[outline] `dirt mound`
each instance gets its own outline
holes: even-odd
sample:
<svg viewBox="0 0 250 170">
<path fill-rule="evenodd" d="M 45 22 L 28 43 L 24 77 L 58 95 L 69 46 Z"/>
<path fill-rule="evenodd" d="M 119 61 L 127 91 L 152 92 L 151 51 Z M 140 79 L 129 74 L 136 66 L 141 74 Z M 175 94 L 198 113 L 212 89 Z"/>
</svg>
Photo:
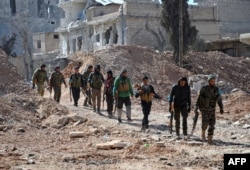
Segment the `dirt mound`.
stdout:
<svg viewBox="0 0 250 170">
<path fill-rule="evenodd" d="M 111 48 L 98 51 L 94 53 L 85 53 L 79 52 L 70 56 L 71 63 L 66 68 L 63 72 L 66 77 L 72 72 L 73 66 L 78 63 L 82 63 L 80 70 L 80 72 L 83 72 L 89 64 L 101 64 L 101 71 L 105 74 L 110 69 L 112 70 L 115 76 L 119 75 L 122 68 L 126 68 L 131 79 L 133 84 L 141 82 L 141 78 L 146 74 L 150 79 L 150 83 L 155 86 L 157 92 L 165 96 L 169 93 L 171 88 L 173 84 L 175 84 L 180 76 L 187 76 L 191 74 L 190 72 L 177 66 L 173 62 L 170 58 L 172 53 L 166 51 L 164 54 L 155 52 L 155 51 L 149 48 L 142 47 L 138 46 L 116 46 Z"/>
<path fill-rule="evenodd" d="M 9 62 L 7 57 L 5 53 L 0 49 L 0 130 L 7 130 L 17 125 L 26 126 L 26 125 L 33 126 L 39 126 L 42 121 L 48 117 L 53 114 L 57 114 L 64 115 L 69 113 L 68 109 L 62 106 L 51 100 L 42 98 L 37 94 L 36 90 L 32 90 L 29 85 L 24 82 L 22 77 L 18 73 L 16 68 Z"/>
<path fill-rule="evenodd" d="M 221 79 L 236 87 L 243 89 L 245 91 L 250 92 L 250 79 L 249 75 L 250 69 L 250 59 L 245 57 L 231 57 L 221 52 L 213 51 L 215 52 L 190 52 L 186 57 L 185 55 L 186 68 L 195 73 L 204 74 L 209 74 L 214 73 L 218 75 L 220 79 Z"/>
</svg>

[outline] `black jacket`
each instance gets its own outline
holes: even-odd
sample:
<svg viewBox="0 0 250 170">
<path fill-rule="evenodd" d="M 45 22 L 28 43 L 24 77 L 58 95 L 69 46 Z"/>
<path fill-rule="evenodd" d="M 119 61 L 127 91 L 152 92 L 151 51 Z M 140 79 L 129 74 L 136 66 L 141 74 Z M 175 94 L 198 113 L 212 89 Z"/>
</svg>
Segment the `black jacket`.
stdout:
<svg viewBox="0 0 250 170">
<path fill-rule="evenodd" d="M 180 82 L 178 82 L 178 85 L 173 86 L 170 96 L 169 104 L 170 103 L 175 102 L 173 103 L 175 104 L 173 105 L 182 107 L 184 106 L 188 106 L 190 109 L 191 103 L 191 92 L 190 87 L 187 82 L 186 85 L 182 87 L 181 85 L 180 87 Z"/>
</svg>

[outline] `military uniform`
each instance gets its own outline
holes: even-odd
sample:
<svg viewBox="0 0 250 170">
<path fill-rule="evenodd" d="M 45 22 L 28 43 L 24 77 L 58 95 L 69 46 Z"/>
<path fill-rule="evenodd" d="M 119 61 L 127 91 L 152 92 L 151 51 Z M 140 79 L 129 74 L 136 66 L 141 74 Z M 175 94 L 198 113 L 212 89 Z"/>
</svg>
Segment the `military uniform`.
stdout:
<svg viewBox="0 0 250 170">
<path fill-rule="evenodd" d="M 203 86 L 200 91 L 199 94 L 196 105 L 196 112 L 198 108 L 201 111 L 202 115 L 202 139 L 205 140 L 205 132 L 207 129 L 208 127 L 208 139 L 211 140 L 214 133 L 215 125 L 216 121 L 215 112 L 216 104 L 217 102 L 220 108 L 220 111 L 221 115 L 224 111 L 223 110 L 223 105 L 222 100 L 218 87 L 209 85 L 205 85 L 207 86 Z M 210 76 L 209 81 L 214 77 L 212 77 Z M 209 143 L 212 141 L 208 141 Z"/>
<path fill-rule="evenodd" d="M 39 69 L 35 70 L 35 71 L 32 78 L 33 86 L 34 88 L 35 84 L 37 85 L 37 89 L 38 93 L 42 96 L 44 96 L 44 86 L 45 80 L 48 84 L 48 79 L 46 70 L 42 70 L 42 69 L 43 68 Z M 45 65 L 41 65 L 41 68 L 42 66 L 45 67 Z"/>
<path fill-rule="evenodd" d="M 102 85 L 104 81 L 104 77 L 103 76 L 101 72 L 100 74 L 100 67 L 98 64 L 96 67 L 95 65 L 95 69 L 94 72 L 89 75 L 89 77 L 88 81 L 90 85 L 92 92 L 93 109 L 93 111 L 99 113 L 100 115 L 101 98 L 101 91 Z M 97 111 L 96 109 L 97 107 Z"/>
<path fill-rule="evenodd" d="M 58 71 L 54 71 L 51 75 L 49 82 L 50 82 L 50 87 L 53 88 L 54 92 L 54 100 L 58 102 L 58 103 L 60 102 L 61 92 L 61 84 L 64 83 L 65 85 L 66 86 L 67 86 L 63 75 L 62 73 Z"/>
<path fill-rule="evenodd" d="M 91 103 L 92 98 L 91 91 L 87 86 L 89 76 L 92 72 L 89 70 L 88 70 L 84 72 L 83 75 L 83 82 L 84 90 L 85 90 L 87 95 L 86 96 L 84 100 L 84 106 L 87 106 L 87 102 L 89 105 L 92 105 L 92 101 Z"/>
<path fill-rule="evenodd" d="M 75 73 L 71 75 L 70 78 L 69 83 L 72 93 L 74 101 L 74 105 L 76 106 L 78 105 L 78 101 L 80 97 L 80 88 L 83 87 L 83 79 L 81 74 L 79 73 Z"/>
</svg>

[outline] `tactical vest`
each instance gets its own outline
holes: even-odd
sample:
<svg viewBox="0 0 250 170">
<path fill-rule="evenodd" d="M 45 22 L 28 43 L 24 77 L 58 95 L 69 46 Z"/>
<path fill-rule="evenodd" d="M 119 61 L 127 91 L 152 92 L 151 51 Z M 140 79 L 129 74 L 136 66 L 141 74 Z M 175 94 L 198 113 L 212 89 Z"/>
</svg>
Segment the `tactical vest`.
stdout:
<svg viewBox="0 0 250 170">
<path fill-rule="evenodd" d="M 219 93 L 219 89 L 216 87 L 212 88 L 212 90 L 209 86 L 205 86 L 205 88 L 204 86 L 202 90 L 201 88 L 200 96 L 201 95 L 199 100 L 198 102 L 198 106 L 201 108 L 215 108 L 216 106 L 216 104 L 220 95 Z"/>
<path fill-rule="evenodd" d="M 92 73 L 91 78 L 90 84 L 91 88 L 97 89 L 101 89 L 103 83 L 102 80 L 102 74 L 98 74 Z"/>
<path fill-rule="evenodd" d="M 81 74 L 72 74 L 70 78 L 70 86 L 73 87 L 81 87 L 82 85 L 81 78 L 82 80 Z"/>
<path fill-rule="evenodd" d="M 119 85 L 118 90 L 120 92 L 125 92 L 129 91 L 129 81 L 128 83 L 129 79 L 127 78 L 124 80 L 120 79 L 119 81 Z"/>
<path fill-rule="evenodd" d="M 146 101 L 147 102 L 152 101 L 153 97 L 154 97 L 154 93 L 152 93 L 150 84 L 148 88 L 149 89 L 146 89 L 142 86 L 143 93 L 140 95 L 140 97 L 142 101 Z"/>
</svg>

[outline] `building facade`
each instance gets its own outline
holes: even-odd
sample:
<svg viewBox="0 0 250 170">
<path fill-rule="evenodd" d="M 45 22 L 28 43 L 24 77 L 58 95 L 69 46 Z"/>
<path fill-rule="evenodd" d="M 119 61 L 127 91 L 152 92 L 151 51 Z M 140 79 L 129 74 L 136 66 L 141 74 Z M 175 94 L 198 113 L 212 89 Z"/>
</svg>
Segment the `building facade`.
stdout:
<svg viewBox="0 0 250 170">
<path fill-rule="evenodd" d="M 161 10 L 161 5 L 159 1 L 145 0 L 120 0 L 104 5 L 96 1 L 86 0 L 74 0 L 64 1 L 66 0 L 59 2 L 59 6 L 65 11 L 65 18 L 60 19 L 62 24 L 57 30 L 60 35 L 60 47 L 62 56 L 66 56 L 78 51 L 94 51 L 106 48 L 111 45 L 119 44 L 122 45 L 135 45 L 148 46 L 157 49 L 163 49 L 167 39 L 164 29 L 160 26 Z"/>
</svg>

